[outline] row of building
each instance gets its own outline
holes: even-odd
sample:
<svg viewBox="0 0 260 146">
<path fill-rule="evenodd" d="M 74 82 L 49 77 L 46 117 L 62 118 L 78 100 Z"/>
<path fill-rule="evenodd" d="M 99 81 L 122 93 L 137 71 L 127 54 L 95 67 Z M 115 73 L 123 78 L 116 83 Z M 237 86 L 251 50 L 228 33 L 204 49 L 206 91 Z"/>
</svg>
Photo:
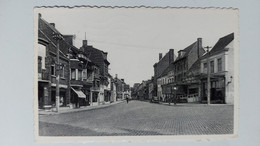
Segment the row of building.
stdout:
<svg viewBox="0 0 260 146">
<path fill-rule="evenodd" d="M 58 88 L 57 92 L 59 92 L 60 100 L 60 106 L 68 106 L 75 108 L 82 106 L 105 104 L 125 99 L 128 96 L 130 96 L 130 89 L 129 85 L 125 83 L 124 79 L 119 79 L 117 75 L 114 77 L 108 73 L 110 63 L 107 57 L 108 53 L 98 49 L 88 44 L 87 40 L 83 40 L 82 47 L 76 48 L 73 43 L 74 35 L 62 35 L 55 27 L 55 23 L 49 23 L 42 18 L 41 14 L 39 14 L 38 21 L 38 42 L 37 46 L 38 56 L 38 102 L 39 108 L 50 108 L 55 106 L 56 100 L 57 78 L 59 78 Z M 57 40 L 56 36 L 60 36 L 60 40 Z"/>
<path fill-rule="evenodd" d="M 140 83 L 136 83 L 132 89 L 133 98 L 143 100 L 155 100 L 167 102 L 177 96 L 177 102 L 194 102 L 207 103 L 208 86 L 207 84 L 209 75 L 210 83 L 210 103 L 223 103 L 234 104 L 234 84 L 233 80 L 234 72 L 234 32 L 219 39 L 211 50 L 205 50 L 202 46 L 202 38 L 199 38 L 193 43 L 184 49 L 178 51 L 178 55 L 175 56 L 174 49 L 170 49 L 164 56 L 160 52 L 159 57 L 159 61 L 153 65 L 154 69 L 154 74 L 151 79 L 143 81 Z"/>
</svg>

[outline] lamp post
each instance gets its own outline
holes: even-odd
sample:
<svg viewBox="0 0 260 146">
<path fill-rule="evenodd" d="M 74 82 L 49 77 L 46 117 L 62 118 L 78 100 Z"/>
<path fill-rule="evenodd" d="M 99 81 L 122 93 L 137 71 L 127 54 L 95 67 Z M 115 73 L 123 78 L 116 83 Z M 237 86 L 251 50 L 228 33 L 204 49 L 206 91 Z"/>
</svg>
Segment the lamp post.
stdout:
<svg viewBox="0 0 260 146">
<path fill-rule="evenodd" d="M 206 48 L 208 53 L 207 60 L 207 104 L 210 105 L 210 101 L 211 97 L 210 98 L 211 94 L 210 96 L 211 91 L 209 90 L 211 90 L 210 79 L 210 64 L 209 59 L 210 55 L 209 48 L 212 48 L 208 46 L 206 47 L 204 48 Z"/>
<path fill-rule="evenodd" d="M 55 45 L 57 45 L 56 56 L 56 61 L 57 59 L 55 68 L 56 70 L 56 112 L 59 112 L 60 99 L 60 95 L 59 91 L 60 92 L 59 88 L 60 74 L 60 67 L 61 67 L 59 59 L 59 49 L 60 51 L 59 46 L 60 40 L 64 39 L 63 38 L 63 36 L 61 34 L 57 33 L 54 32 L 52 37 L 54 38 L 52 39 L 55 39 L 57 44 Z"/>
<path fill-rule="evenodd" d="M 178 87 L 174 86 L 175 94 L 174 101 L 174 105 L 178 104 L 177 103 L 177 88 Z"/>
</svg>

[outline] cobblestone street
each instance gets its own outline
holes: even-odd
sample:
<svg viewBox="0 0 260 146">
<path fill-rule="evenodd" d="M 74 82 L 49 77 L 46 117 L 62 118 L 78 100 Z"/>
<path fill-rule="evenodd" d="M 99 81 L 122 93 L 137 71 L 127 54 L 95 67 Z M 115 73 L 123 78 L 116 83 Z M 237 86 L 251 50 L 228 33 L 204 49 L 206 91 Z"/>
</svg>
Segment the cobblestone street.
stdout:
<svg viewBox="0 0 260 146">
<path fill-rule="evenodd" d="M 139 101 L 130 101 L 128 104 L 125 102 L 107 107 L 92 110 L 61 114 L 53 115 L 39 115 L 39 135 L 42 136 L 108 136 L 121 135 L 119 136 L 128 135 L 191 135 L 214 134 L 233 134 L 233 105 L 210 105 L 210 106 L 202 104 L 179 104 L 176 106 L 170 105 L 157 104 Z"/>
</svg>

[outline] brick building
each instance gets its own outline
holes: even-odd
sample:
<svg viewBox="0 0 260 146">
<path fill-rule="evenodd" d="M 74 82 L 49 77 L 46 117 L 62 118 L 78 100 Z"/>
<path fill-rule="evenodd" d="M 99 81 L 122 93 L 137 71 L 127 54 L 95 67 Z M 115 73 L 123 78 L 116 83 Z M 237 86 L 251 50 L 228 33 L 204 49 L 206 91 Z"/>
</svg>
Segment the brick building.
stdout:
<svg viewBox="0 0 260 146">
<path fill-rule="evenodd" d="M 145 100 L 145 98 L 147 94 L 147 88 L 146 90 L 147 86 L 146 85 L 147 81 L 142 81 L 142 83 L 140 83 L 137 89 L 137 100 Z"/>
<path fill-rule="evenodd" d="M 94 77 L 95 71 L 94 73 L 95 68 L 99 67 L 93 63 L 87 56 L 87 53 L 83 51 L 85 50 L 80 50 L 77 48 L 73 46 L 73 37 L 74 36 L 70 35 L 63 36 L 71 46 L 69 55 L 70 61 L 70 77 L 71 97 L 71 102 L 73 105 L 73 107 L 86 106 L 92 104 L 93 100 L 92 96 L 90 94 L 91 87 L 94 86 Z"/>
<path fill-rule="evenodd" d="M 131 94 L 130 85 L 125 83 L 124 86 L 124 99 L 129 98 L 130 98 Z"/>
<path fill-rule="evenodd" d="M 194 92 L 194 94 L 198 92 L 199 85 L 194 85 L 197 87 L 193 87 L 191 88 L 189 87 L 193 86 L 186 82 L 188 72 L 196 61 L 205 53 L 205 51 L 202 47 L 202 39 L 200 38 L 198 38 L 196 42 L 195 42 L 189 46 L 182 50 L 178 51 L 178 56 L 174 62 L 173 64 L 174 72 L 174 82 L 173 86 L 176 87 L 177 87 L 177 94 L 180 99 L 185 98 L 187 101 L 187 98 L 189 94 L 190 91 Z M 193 91 L 194 89 L 195 88 L 196 91 Z"/>
<path fill-rule="evenodd" d="M 110 98 L 110 102 L 114 102 L 117 101 L 117 93 L 115 81 L 113 77 L 109 74 L 110 84 L 110 91 L 111 95 Z"/>
<path fill-rule="evenodd" d="M 98 66 L 99 70 L 99 75 L 95 74 L 97 75 L 95 77 L 99 76 L 99 80 L 95 80 L 97 86 L 93 87 L 93 89 L 92 91 L 94 96 L 92 97 L 96 97 L 97 95 L 97 100 L 98 104 L 103 104 L 106 102 L 108 102 L 110 97 L 107 97 L 112 93 L 108 93 L 109 91 L 105 89 L 107 89 L 109 85 L 108 76 L 108 67 L 110 63 L 109 62 L 107 59 L 107 52 L 104 52 L 87 44 L 87 40 L 83 40 L 83 44 L 81 48 L 79 49 L 86 53 L 86 55 L 92 62 Z"/>
<path fill-rule="evenodd" d="M 187 102 L 200 102 L 201 100 L 201 84 L 200 77 L 201 79 L 200 72 L 200 64 L 201 58 L 199 58 L 191 67 L 187 72 L 186 79 L 185 77 L 184 81 L 188 87 L 188 93 L 186 99 L 187 97 Z"/>
<path fill-rule="evenodd" d="M 126 98 L 125 95 L 126 93 L 129 94 L 130 87 L 124 82 L 124 79 L 119 79 L 117 73 L 114 79 L 114 82 L 116 86 L 117 98 L 117 100 L 122 100 Z"/>
<path fill-rule="evenodd" d="M 154 89 L 153 91 L 154 87 L 154 77 L 151 77 L 151 79 L 147 85 L 148 85 L 148 99 L 151 100 L 152 100 L 152 98 L 154 94 L 153 95 Z"/>
<path fill-rule="evenodd" d="M 49 23 L 42 18 L 40 13 L 38 19 L 38 42 L 37 46 L 38 56 L 38 98 L 39 108 L 50 108 L 55 105 L 56 97 L 56 78 L 59 73 L 60 77 L 60 85 L 59 83 L 60 91 L 60 106 L 66 106 L 70 104 L 70 92 L 69 81 L 70 83 L 69 76 L 69 60 L 67 57 L 69 48 L 71 47 L 68 42 L 64 40 L 60 40 L 59 46 L 59 52 L 60 56 L 59 59 L 60 63 L 58 66 L 56 57 L 57 51 L 57 41 L 53 38 L 53 34 L 61 34 L 55 27 L 55 23 Z"/>
<path fill-rule="evenodd" d="M 172 89 L 170 89 L 174 86 L 172 85 L 174 82 L 174 70 L 173 63 L 171 63 L 164 71 L 161 75 L 157 80 L 158 88 L 158 97 L 160 97 L 160 100 L 163 101 L 167 101 L 167 99 L 171 97 L 172 99 Z"/>
<path fill-rule="evenodd" d="M 153 65 L 154 69 L 154 96 L 157 96 L 158 87 L 157 83 L 157 79 L 160 77 L 163 72 L 169 65 L 175 61 L 176 55 L 174 53 L 174 49 L 169 49 L 169 50 L 163 57 L 162 53 L 159 53 L 159 61 Z"/>
<path fill-rule="evenodd" d="M 137 99 L 137 95 L 138 91 L 137 93 L 138 89 L 138 88 L 140 84 L 141 83 L 134 83 L 134 84 L 131 90 L 132 94 L 132 98 L 135 99 Z"/>
</svg>

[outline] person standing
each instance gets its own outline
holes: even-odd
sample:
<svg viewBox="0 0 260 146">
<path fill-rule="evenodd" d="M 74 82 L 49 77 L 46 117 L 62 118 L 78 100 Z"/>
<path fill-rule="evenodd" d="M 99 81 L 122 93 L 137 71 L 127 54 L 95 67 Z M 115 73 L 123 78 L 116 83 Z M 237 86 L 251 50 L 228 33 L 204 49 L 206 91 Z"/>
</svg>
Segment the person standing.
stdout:
<svg viewBox="0 0 260 146">
<path fill-rule="evenodd" d="M 127 105 L 129 100 L 129 99 L 130 98 L 126 97 Z"/>
<path fill-rule="evenodd" d="M 177 103 L 177 95 L 175 93 L 174 98 L 174 105 L 178 104 Z"/>
</svg>

